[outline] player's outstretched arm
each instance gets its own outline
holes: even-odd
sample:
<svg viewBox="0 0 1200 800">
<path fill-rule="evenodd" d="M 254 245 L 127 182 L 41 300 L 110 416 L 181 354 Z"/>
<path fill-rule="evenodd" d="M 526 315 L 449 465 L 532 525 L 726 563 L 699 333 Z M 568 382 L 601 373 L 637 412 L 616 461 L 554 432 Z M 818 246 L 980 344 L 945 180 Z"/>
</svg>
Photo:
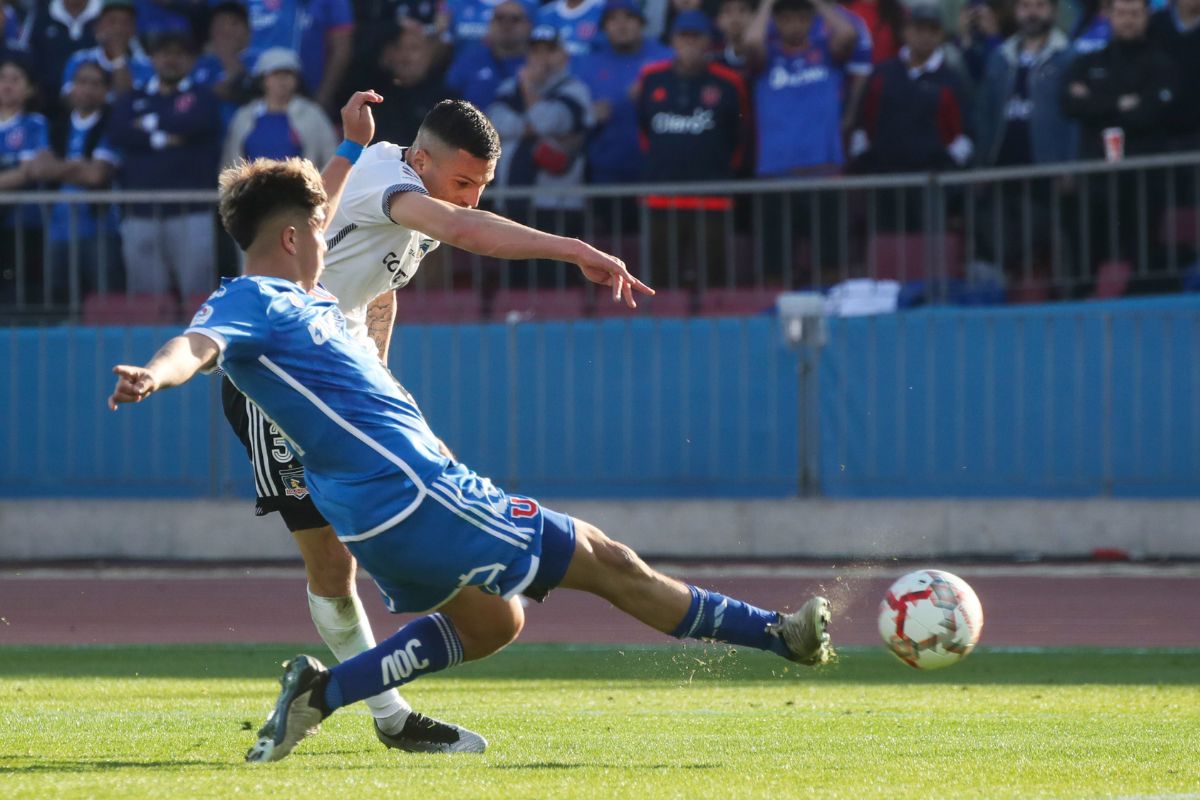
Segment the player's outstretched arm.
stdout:
<svg viewBox="0 0 1200 800">
<path fill-rule="evenodd" d="M 419 231 L 435 239 L 476 254 L 503 259 L 551 259 L 576 264 L 588 280 L 611 288 L 614 301 L 623 301 L 631 307 L 637 307 L 632 292 L 654 295 L 654 291 L 631 274 L 622 261 L 579 240 L 546 233 L 486 211 L 463 208 L 413 191 L 395 194 L 390 203 L 389 214 L 392 220 L 405 227 Z"/>
<path fill-rule="evenodd" d="M 211 339 L 200 334 L 188 333 L 176 337 L 165 343 L 145 367 L 126 365 L 115 365 L 113 371 L 118 377 L 113 393 L 108 399 L 108 409 L 115 411 L 120 404 L 140 402 L 158 390 L 180 385 L 186 382 L 201 370 L 214 365 L 219 354 L 218 345 Z"/>
<path fill-rule="evenodd" d="M 383 98 L 372 90 L 354 92 L 341 111 L 344 141 L 322 171 L 322 181 L 328 197 L 326 212 L 326 226 L 331 221 L 339 203 L 341 194 L 358 152 L 370 144 L 375 132 L 375 124 L 370 105 L 382 102 Z M 347 148 L 346 142 L 356 146 Z"/>
</svg>

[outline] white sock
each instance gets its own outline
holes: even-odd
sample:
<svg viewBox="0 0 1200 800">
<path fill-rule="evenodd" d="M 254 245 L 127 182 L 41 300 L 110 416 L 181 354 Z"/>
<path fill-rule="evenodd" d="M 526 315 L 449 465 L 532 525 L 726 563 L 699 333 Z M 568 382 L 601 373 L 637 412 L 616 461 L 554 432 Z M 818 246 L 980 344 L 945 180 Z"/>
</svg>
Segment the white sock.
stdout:
<svg viewBox="0 0 1200 800">
<path fill-rule="evenodd" d="M 339 661 L 344 661 L 375 646 L 376 642 L 368 619 L 356 593 L 346 597 L 329 598 L 317 596 L 308 589 L 308 601 L 313 622 L 322 639 Z M 394 688 L 364 700 L 385 733 L 394 734 L 400 731 L 413 709 Z"/>
</svg>

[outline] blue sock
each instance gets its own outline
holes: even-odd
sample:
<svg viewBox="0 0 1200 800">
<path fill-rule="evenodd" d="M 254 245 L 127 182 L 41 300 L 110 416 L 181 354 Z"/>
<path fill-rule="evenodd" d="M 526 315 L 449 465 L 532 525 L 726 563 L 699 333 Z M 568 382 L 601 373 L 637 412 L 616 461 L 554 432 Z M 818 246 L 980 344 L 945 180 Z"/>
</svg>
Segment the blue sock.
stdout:
<svg viewBox="0 0 1200 800">
<path fill-rule="evenodd" d="M 725 596 L 719 593 L 688 585 L 692 595 L 691 604 L 680 625 L 670 634 L 677 638 L 693 638 L 706 639 L 773 652 L 786 657 L 790 651 L 780 637 L 768 632 L 767 626 L 778 622 L 779 616 L 777 612 L 765 610 Z"/>
<path fill-rule="evenodd" d="M 324 699 L 330 711 L 378 694 L 387 689 L 402 685 L 424 675 L 439 671 L 463 661 L 463 647 L 452 622 L 444 615 L 436 613 L 413 620 L 375 647 L 340 663 L 330 669 L 331 677 L 327 685 Z"/>
</svg>

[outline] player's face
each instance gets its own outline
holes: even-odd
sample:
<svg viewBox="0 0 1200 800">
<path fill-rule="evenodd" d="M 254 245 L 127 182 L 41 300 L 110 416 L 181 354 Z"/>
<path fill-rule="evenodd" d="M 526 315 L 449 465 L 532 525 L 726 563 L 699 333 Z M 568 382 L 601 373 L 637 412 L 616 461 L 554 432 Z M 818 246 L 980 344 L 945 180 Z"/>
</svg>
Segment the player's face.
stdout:
<svg viewBox="0 0 1200 800">
<path fill-rule="evenodd" d="M 1146 4 L 1141 0 L 1118 0 L 1111 5 L 1110 18 L 1114 38 L 1120 40 L 1132 40 L 1141 38 L 1145 34 L 1148 18 Z"/>
<path fill-rule="evenodd" d="M 296 225 L 294 237 L 299 273 L 302 278 L 314 281 L 318 280 L 324 267 L 324 257 L 326 246 L 324 235 L 325 217 L 325 210 L 321 208 L 316 210 L 312 216 Z"/>
<path fill-rule="evenodd" d="M 6 64 L 0 70 L 0 107 L 7 108 L 23 108 L 32 93 L 32 87 L 27 75 L 21 68 L 13 64 Z"/>
<path fill-rule="evenodd" d="M 422 151 L 420 159 L 414 159 L 414 168 L 417 168 L 424 184 L 432 197 L 464 208 L 474 208 L 478 206 L 482 193 L 495 177 L 495 161 L 474 157 L 463 149 L 439 148 L 429 151 Z"/>
</svg>

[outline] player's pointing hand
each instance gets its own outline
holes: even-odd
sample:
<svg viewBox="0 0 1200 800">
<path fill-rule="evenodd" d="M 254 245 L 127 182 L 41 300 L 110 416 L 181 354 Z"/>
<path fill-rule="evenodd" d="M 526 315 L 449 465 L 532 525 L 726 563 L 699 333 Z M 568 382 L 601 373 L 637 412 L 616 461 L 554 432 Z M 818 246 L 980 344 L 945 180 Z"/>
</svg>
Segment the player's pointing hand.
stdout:
<svg viewBox="0 0 1200 800">
<path fill-rule="evenodd" d="M 370 105 L 382 102 L 384 98 L 373 90 L 367 90 L 354 93 L 340 111 L 343 127 L 343 134 L 345 139 L 364 146 L 369 145 L 375 134 L 375 123 Z"/>
<path fill-rule="evenodd" d="M 110 410 L 116 411 L 119 404 L 140 402 L 151 394 L 158 388 L 157 381 L 152 373 L 145 368 L 126 365 L 118 365 L 113 367 L 113 371 L 118 377 L 116 386 L 107 403 Z"/>
<path fill-rule="evenodd" d="M 583 251 L 575 261 L 587 279 L 595 283 L 611 287 L 614 303 L 623 301 L 631 308 L 636 308 L 637 304 L 633 296 L 634 291 L 653 296 L 655 291 L 639 280 L 630 273 L 623 261 L 582 242 Z"/>
</svg>

